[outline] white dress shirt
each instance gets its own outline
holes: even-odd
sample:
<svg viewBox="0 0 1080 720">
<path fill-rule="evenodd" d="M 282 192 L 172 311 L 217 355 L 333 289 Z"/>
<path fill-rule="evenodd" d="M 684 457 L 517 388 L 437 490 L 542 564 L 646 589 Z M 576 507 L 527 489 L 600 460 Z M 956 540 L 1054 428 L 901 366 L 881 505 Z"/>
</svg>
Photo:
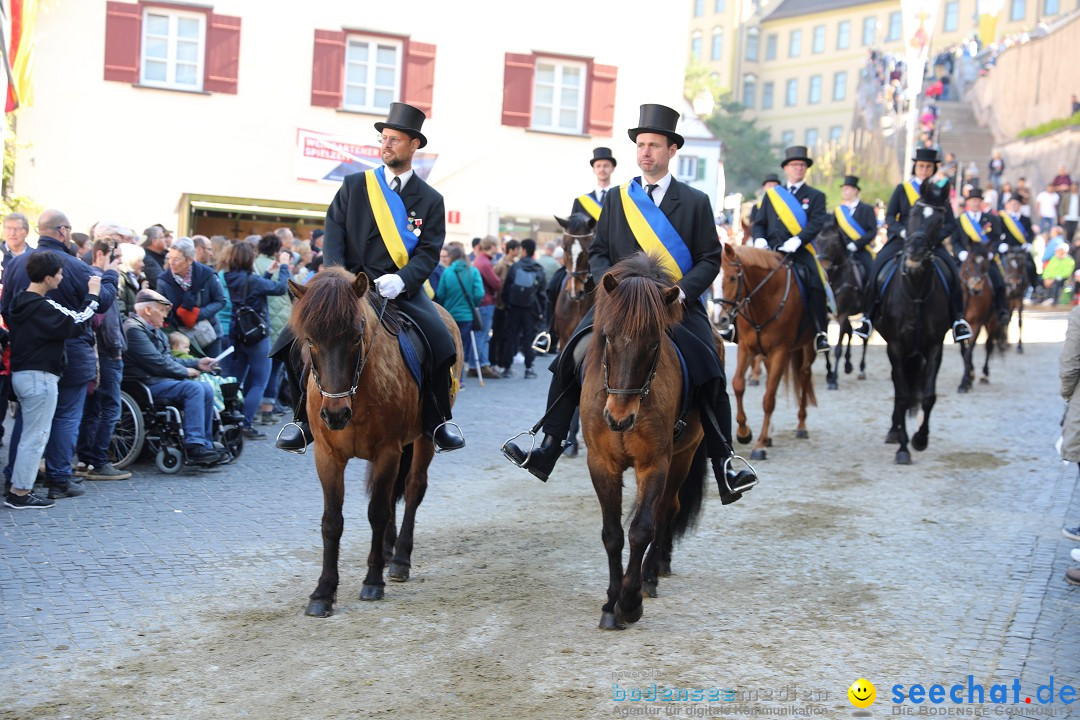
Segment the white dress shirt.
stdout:
<svg viewBox="0 0 1080 720">
<path fill-rule="evenodd" d="M 659 186 L 653 191 L 652 198 L 655 205 L 659 206 L 672 180 L 672 175 L 668 173 L 656 183 Z M 647 191 L 649 183 L 643 175 L 641 178 L 641 187 Z"/>
<path fill-rule="evenodd" d="M 384 166 L 384 176 L 388 185 L 393 190 L 393 178 L 398 177 L 400 180 L 400 185 L 399 192 L 403 190 L 405 186 L 414 174 L 414 170 L 411 168 L 405 172 L 399 175 L 395 175 L 393 171 L 388 166 Z"/>
</svg>

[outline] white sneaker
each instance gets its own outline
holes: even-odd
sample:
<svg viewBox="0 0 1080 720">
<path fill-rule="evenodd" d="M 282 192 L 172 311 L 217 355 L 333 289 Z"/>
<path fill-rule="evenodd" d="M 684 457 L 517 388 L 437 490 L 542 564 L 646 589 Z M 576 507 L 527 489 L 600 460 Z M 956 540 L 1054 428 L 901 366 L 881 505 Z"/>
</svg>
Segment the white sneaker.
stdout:
<svg viewBox="0 0 1080 720">
<path fill-rule="evenodd" d="M 1080 562 L 1080 548 L 1075 548 L 1071 550 L 1071 557 L 1075 562 Z"/>
</svg>

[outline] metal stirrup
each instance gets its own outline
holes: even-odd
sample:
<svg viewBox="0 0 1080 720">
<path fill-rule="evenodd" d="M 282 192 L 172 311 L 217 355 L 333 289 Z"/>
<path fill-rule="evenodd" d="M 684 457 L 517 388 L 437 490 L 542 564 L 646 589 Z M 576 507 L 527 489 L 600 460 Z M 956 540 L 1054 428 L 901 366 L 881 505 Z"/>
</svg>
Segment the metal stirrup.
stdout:
<svg viewBox="0 0 1080 720">
<path fill-rule="evenodd" d="M 747 491 L 759 483 L 758 475 L 755 468 L 744 458 L 734 454 L 724 461 L 723 470 L 723 475 L 725 487 L 729 493 L 733 494 Z M 748 468 L 754 477 L 754 481 L 739 486 L 735 488 L 731 487 L 728 481 L 728 471 L 731 466 L 733 460 L 738 460 Z"/>
<path fill-rule="evenodd" d="M 432 432 L 433 443 L 435 447 L 435 453 L 437 454 L 463 448 L 466 444 L 464 434 L 459 425 L 451 420 L 445 420 L 435 427 Z M 456 429 L 458 434 L 462 439 L 462 444 L 461 448 L 442 449 L 434 441 L 435 434 L 444 427 L 452 427 Z"/>
<path fill-rule="evenodd" d="M 274 442 L 277 443 L 280 439 L 281 435 L 286 428 L 293 427 L 297 428 L 304 442 L 303 448 L 298 450 L 294 449 L 279 448 L 291 453 L 301 455 L 306 454 L 307 446 L 308 446 L 307 439 L 302 427 L 296 421 L 292 421 L 285 424 L 279 431 Z"/>
<path fill-rule="evenodd" d="M 535 352 L 545 354 L 550 350 L 551 344 L 551 336 L 549 332 L 545 330 L 537 334 L 532 343 L 531 347 Z"/>
<path fill-rule="evenodd" d="M 516 466 L 521 468 L 525 468 L 529 461 L 535 448 L 536 430 L 530 430 L 521 432 L 511 437 L 503 443 L 500 449 L 504 456 Z M 507 449 L 510 444 L 519 438 L 526 435 L 530 436 L 530 447 L 523 460 L 519 462 L 512 457 Z"/>
</svg>

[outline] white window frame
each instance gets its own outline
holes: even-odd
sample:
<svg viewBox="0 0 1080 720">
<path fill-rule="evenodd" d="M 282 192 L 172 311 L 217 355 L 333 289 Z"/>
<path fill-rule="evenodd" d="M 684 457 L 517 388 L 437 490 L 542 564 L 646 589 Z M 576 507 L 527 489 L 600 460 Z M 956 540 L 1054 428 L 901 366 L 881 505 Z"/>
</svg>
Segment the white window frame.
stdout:
<svg viewBox="0 0 1080 720">
<path fill-rule="evenodd" d="M 696 181 L 698 172 L 698 165 L 702 160 L 696 156 L 684 155 L 679 154 L 678 176 L 681 181 Z"/>
<path fill-rule="evenodd" d="M 830 127 L 829 132 L 829 142 L 838 142 L 842 140 L 844 133 L 842 125 L 835 125 Z"/>
<path fill-rule="evenodd" d="M 864 17 L 862 25 L 862 46 L 865 47 L 873 46 L 876 40 L 877 24 L 877 19 L 872 16 L 868 17 Z M 870 37 L 867 36 L 869 30 Z"/>
<path fill-rule="evenodd" d="M 837 28 L 837 50 L 848 50 L 851 46 L 851 19 L 839 21 Z M 846 27 L 846 33 L 843 31 Z"/>
<path fill-rule="evenodd" d="M 587 63 L 583 62 L 542 56 L 537 58 L 534 69 L 533 90 L 533 100 L 531 108 L 531 129 L 549 132 L 578 135 L 582 134 L 585 120 L 585 97 L 588 91 L 589 76 Z M 552 125 L 539 125 L 536 120 L 537 94 L 536 90 L 539 82 L 539 69 L 540 65 L 553 65 L 555 69 L 555 81 L 553 86 Z M 562 86 L 562 78 L 564 69 L 571 67 L 579 69 L 582 82 L 579 87 L 577 108 L 563 108 L 560 102 Z M 574 128 L 567 128 L 558 124 L 561 109 L 574 109 L 576 113 L 576 122 Z"/>
<path fill-rule="evenodd" d="M 785 84 L 785 107 L 793 107 L 797 106 L 798 86 L 798 78 L 789 78 Z"/>
<path fill-rule="evenodd" d="M 822 100 L 823 88 L 823 77 L 820 73 L 809 76 L 808 89 L 808 104 L 820 104 Z"/>
<path fill-rule="evenodd" d="M 943 32 L 953 32 L 958 29 L 959 17 L 959 0 L 947 0 L 943 4 L 942 10 L 943 16 Z"/>
<path fill-rule="evenodd" d="M 378 46 L 392 46 L 395 50 L 395 65 L 393 95 L 390 102 L 400 101 L 404 54 L 404 43 L 399 39 L 358 34 L 349 34 L 346 39 L 346 43 L 342 82 L 342 108 L 350 111 L 374 114 L 386 114 L 390 106 L 379 106 L 374 104 L 375 90 L 383 87 L 374 85 L 378 65 L 376 61 Z M 349 104 L 348 99 L 349 86 L 360 87 L 361 83 L 349 83 L 349 51 L 352 45 L 367 44 L 369 49 L 367 80 L 362 86 L 367 89 L 366 104 Z"/>
<path fill-rule="evenodd" d="M 804 141 L 807 147 L 811 149 L 817 145 L 820 140 L 820 134 L 817 128 L 807 128 L 804 133 L 805 140 Z M 813 134 L 813 140 L 811 140 L 811 134 Z"/>
<path fill-rule="evenodd" d="M 832 101 L 837 102 L 846 101 L 847 71 L 834 71 L 834 82 L 832 96 Z"/>
<path fill-rule="evenodd" d="M 775 104 L 775 85 L 774 81 L 770 81 L 762 83 L 762 88 L 760 108 L 763 110 L 770 110 L 774 108 Z M 768 99 L 768 104 L 766 104 L 766 99 Z"/>
<path fill-rule="evenodd" d="M 207 17 L 204 13 L 182 11 L 151 6 L 144 8 L 140 35 L 140 84 L 145 86 L 192 92 L 202 92 L 205 73 L 206 39 L 206 25 Z M 198 45 L 196 56 L 196 83 L 193 85 L 176 82 L 177 50 L 177 25 L 180 18 L 196 20 L 199 24 Z M 146 64 L 148 59 L 155 62 L 160 62 L 161 58 L 147 58 L 146 54 L 149 19 L 150 15 L 167 17 L 169 21 L 169 34 L 167 38 L 166 77 L 165 81 L 148 79 L 146 73 Z"/>
<path fill-rule="evenodd" d="M 822 24 L 814 27 L 812 31 L 811 54 L 820 54 L 825 52 L 826 46 L 826 34 L 827 36 L 826 26 Z M 820 38 L 820 43 L 818 42 Z"/>
<path fill-rule="evenodd" d="M 789 31 L 789 58 L 796 58 L 801 56 L 801 44 L 802 34 L 801 29 L 796 29 Z"/>
<path fill-rule="evenodd" d="M 903 24 L 901 11 L 894 11 L 889 13 L 887 23 L 885 42 L 899 42 L 903 40 Z"/>
<path fill-rule="evenodd" d="M 710 60 L 715 62 L 723 60 L 723 27 L 718 26 L 713 28 L 710 47 Z M 717 43 L 719 39 L 719 48 Z"/>
<path fill-rule="evenodd" d="M 793 130 L 787 130 L 782 132 L 780 136 L 781 144 L 786 147 L 790 147 L 794 144 L 795 134 Z"/>
</svg>

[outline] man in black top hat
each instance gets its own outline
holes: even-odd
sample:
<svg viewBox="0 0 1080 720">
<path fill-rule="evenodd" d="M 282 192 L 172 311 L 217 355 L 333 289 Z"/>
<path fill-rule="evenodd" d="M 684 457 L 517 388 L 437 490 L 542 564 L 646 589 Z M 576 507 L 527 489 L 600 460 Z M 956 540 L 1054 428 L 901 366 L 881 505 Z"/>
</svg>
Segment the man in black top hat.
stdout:
<svg viewBox="0 0 1080 720">
<path fill-rule="evenodd" d="M 675 130 L 680 113 L 662 105 L 646 105 L 640 107 L 639 126 L 627 132 L 637 146 L 637 162 L 644 175 L 633 180 L 661 212 L 687 249 L 690 259 L 677 282 L 685 308 L 684 320 L 673 334 L 687 362 L 692 381 L 696 384 L 708 454 L 712 460 L 723 502 L 733 502 L 757 480 L 748 470 L 724 473 L 723 462 L 733 455 L 730 446 L 730 410 L 722 364 L 718 356 L 709 321 L 700 298 L 719 272 L 721 249 L 708 196 L 674 179 L 668 170 L 670 162 L 685 140 Z M 548 412 L 543 428 L 545 435 L 540 447 L 531 450 L 507 441 L 502 450 L 510 460 L 546 482 L 562 450 L 573 413 L 580 400 L 579 377 L 573 359 L 575 345 L 593 324 L 593 312 L 591 308 L 551 368 L 554 374 L 548 396 Z M 623 194 L 633 189 L 629 186 L 608 192 L 589 253 L 590 271 L 596 284 L 615 263 L 643 250 L 630 227 L 623 205 Z"/>
<path fill-rule="evenodd" d="M 877 278 L 882 268 L 902 250 L 910 210 L 918 199 L 922 182 L 946 183 L 948 179 L 938 171 L 940 160 L 937 151 L 931 148 L 918 148 L 915 153 L 911 178 L 896 186 L 888 204 L 885 217 L 887 233 L 886 243 L 879 251 L 871 269 L 870 279 L 866 287 L 863 320 L 853 333 L 867 339 L 872 332 L 872 319 L 876 311 L 878 300 Z M 958 342 L 971 337 L 971 329 L 963 317 L 963 301 L 958 269 L 955 259 L 940 242 L 933 251 L 950 274 L 950 307 L 954 318 L 952 328 L 954 341 Z M 943 237 L 948 237 L 955 232 L 956 220 L 950 204 L 946 203 L 942 231 Z"/>
<path fill-rule="evenodd" d="M 1009 322 L 1009 313 L 1005 296 L 1005 285 L 999 262 L 995 261 L 995 253 L 999 248 L 999 244 L 1008 249 L 1005 230 L 1002 220 L 994 214 L 982 212 L 983 195 L 980 187 L 973 187 L 965 200 L 965 210 L 957 221 L 952 241 L 958 260 L 962 263 L 974 247 L 981 246 L 989 259 L 988 271 L 993 291 L 994 305 L 1000 323 L 1004 326 Z"/>
<path fill-rule="evenodd" d="M 323 249 L 324 263 L 342 266 L 354 273 L 364 272 L 372 279 L 380 295 L 402 308 L 421 328 L 431 349 L 433 372 L 422 384 L 424 428 L 440 451 L 463 448 L 464 440 L 450 420 L 450 370 L 456 358 L 453 340 L 435 307 L 422 288 L 438 261 L 445 236 L 445 214 L 443 196 L 412 171 L 413 154 L 428 143 L 421 130 L 425 115 L 421 110 L 403 103 L 392 103 L 386 121 L 376 123 L 384 166 L 346 177 L 327 211 Z M 398 206 L 390 192 L 398 195 L 404 207 L 402 220 L 406 227 L 393 227 L 402 235 L 385 239 L 376 220 L 369 191 L 373 185 L 383 196 L 377 199 L 391 208 Z M 288 425 L 278 437 L 277 447 L 300 452 L 311 438 L 303 413 L 305 402 L 298 402 L 296 424 Z M 270 354 L 277 354 L 292 338 L 278 341 Z M 415 245 L 410 251 L 406 242 L 405 234 L 415 235 Z"/>
<path fill-rule="evenodd" d="M 826 292 L 817 261 L 807 248 L 824 226 L 827 216 L 825 194 L 805 183 L 804 176 L 813 163 L 805 146 L 793 146 L 786 149 L 781 165 L 787 181 L 778 186 L 794 197 L 795 204 L 801 208 L 806 220 L 797 233 L 785 224 L 769 196 L 762 203 L 751 229 L 755 247 L 768 248 L 790 255 L 793 264 L 800 269 L 807 286 L 811 317 L 815 328 L 815 351 L 828 352 Z"/>
<path fill-rule="evenodd" d="M 762 196 L 751 208 L 749 219 L 750 224 L 752 227 L 760 212 L 761 205 L 764 200 L 769 189 L 775 187 L 781 183 L 779 176 L 775 173 L 767 173 L 761 187 Z"/>
<path fill-rule="evenodd" d="M 874 208 L 860 199 L 859 177 L 848 174 L 844 179 L 841 188 L 841 205 L 836 208 L 834 213 L 841 236 L 852 259 L 860 265 L 863 271 L 863 284 L 869 276 L 874 261 L 868 248 L 877 236 L 877 220 Z"/>
</svg>

